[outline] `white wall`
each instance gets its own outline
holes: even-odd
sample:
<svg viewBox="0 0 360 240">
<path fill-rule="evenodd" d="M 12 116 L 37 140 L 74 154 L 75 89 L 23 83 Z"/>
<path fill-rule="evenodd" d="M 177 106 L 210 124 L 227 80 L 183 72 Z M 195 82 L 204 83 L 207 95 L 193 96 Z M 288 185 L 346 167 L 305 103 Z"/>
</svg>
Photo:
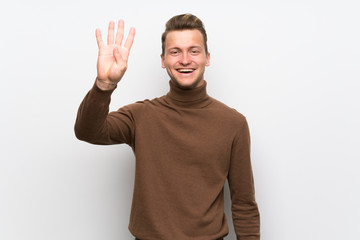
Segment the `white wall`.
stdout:
<svg viewBox="0 0 360 240">
<path fill-rule="evenodd" d="M 359 141 L 360 63 L 359 2 L 355 0 L 332 1 L 318 0 L 188 1 L 123 1 L 119 0 L 75 1 L 16 0 L 0 5 L 0 64 L 1 80 L 0 109 L 1 113 L 0 190 L 0 240 L 64 240 L 133 239 L 127 228 L 131 203 L 134 173 L 134 156 L 127 145 L 107 146 L 95 146 L 76 140 L 73 130 L 78 105 L 95 80 L 97 51 L 94 29 L 99 26 L 106 34 L 108 21 L 123 18 L 127 27 L 135 26 L 137 31 L 127 73 L 112 98 L 111 111 L 132 102 L 165 94 L 168 89 L 168 77 L 160 65 L 160 37 L 166 21 L 175 14 L 192 12 L 203 20 L 208 31 L 211 62 L 206 74 L 209 94 L 240 111 L 248 117 L 252 139 L 252 157 L 257 199 L 260 208 L 263 240 L 352 240 L 358 238 L 360 213 Z M 229 196 L 226 207 L 230 223 Z M 228 239 L 235 239 L 232 226 Z"/>
</svg>

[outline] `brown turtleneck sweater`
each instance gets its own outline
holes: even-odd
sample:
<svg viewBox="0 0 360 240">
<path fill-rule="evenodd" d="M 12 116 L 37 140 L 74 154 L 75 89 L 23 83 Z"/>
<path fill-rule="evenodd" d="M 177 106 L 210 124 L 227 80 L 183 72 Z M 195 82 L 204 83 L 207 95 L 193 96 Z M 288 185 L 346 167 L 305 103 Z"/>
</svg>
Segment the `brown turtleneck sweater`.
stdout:
<svg viewBox="0 0 360 240">
<path fill-rule="evenodd" d="M 126 143 L 132 147 L 136 160 L 134 192 L 129 227 L 130 232 L 139 239 L 146 240 L 213 240 L 229 234 L 224 209 L 223 187 L 227 178 L 231 192 L 233 222 L 238 240 L 260 240 L 260 224 L 258 208 L 255 199 L 254 185 L 250 157 L 250 139 L 246 118 L 235 110 L 208 96 L 206 92 L 206 84 L 191 90 L 180 89 L 170 80 L 170 90 L 168 94 L 159 98 L 137 102 L 121 108 L 117 111 L 109 113 L 109 105 L 112 91 L 102 91 L 95 84 L 81 103 L 75 125 L 76 136 L 81 140 L 96 144 L 113 144 Z"/>
</svg>

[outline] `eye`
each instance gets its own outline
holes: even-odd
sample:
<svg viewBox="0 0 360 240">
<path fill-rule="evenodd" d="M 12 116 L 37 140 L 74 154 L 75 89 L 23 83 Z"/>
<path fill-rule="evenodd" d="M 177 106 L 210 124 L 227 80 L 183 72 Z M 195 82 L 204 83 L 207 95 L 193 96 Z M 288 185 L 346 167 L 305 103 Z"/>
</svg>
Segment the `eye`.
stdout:
<svg viewBox="0 0 360 240">
<path fill-rule="evenodd" d="M 179 53 L 179 51 L 177 50 L 171 50 L 170 53 L 172 55 L 178 55 Z"/>
<path fill-rule="evenodd" d="M 196 49 L 192 49 L 190 53 L 193 55 L 199 54 L 200 52 L 200 51 Z"/>
</svg>

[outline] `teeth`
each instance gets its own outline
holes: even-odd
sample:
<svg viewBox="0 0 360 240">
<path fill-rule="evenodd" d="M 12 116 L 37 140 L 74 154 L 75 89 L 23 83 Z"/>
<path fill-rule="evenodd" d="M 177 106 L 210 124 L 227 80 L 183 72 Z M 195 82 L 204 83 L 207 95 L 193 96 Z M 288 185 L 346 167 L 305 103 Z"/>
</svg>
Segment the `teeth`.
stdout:
<svg viewBox="0 0 360 240">
<path fill-rule="evenodd" d="M 178 71 L 182 73 L 189 73 L 194 71 L 191 69 L 179 69 Z"/>
</svg>

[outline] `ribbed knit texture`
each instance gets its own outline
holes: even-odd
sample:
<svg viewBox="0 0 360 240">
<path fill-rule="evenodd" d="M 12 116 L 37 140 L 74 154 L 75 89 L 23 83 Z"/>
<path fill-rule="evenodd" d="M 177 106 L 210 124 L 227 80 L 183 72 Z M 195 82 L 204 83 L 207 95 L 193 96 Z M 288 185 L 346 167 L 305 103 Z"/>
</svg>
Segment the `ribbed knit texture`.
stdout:
<svg viewBox="0 0 360 240">
<path fill-rule="evenodd" d="M 256 202 L 250 158 L 250 140 L 248 126 L 245 117 L 235 110 L 208 96 L 206 90 L 207 83 L 190 90 L 183 90 L 170 81 L 170 90 L 167 95 L 151 100 L 146 100 L 125 106 L 114 112 L 108 113 L 112 91 L 102 91 L 95 84 L 80 105 L 75 126 L 75 133 L 79 139 L 96 144 L 114 144 L 125 143 L 132 147 L 136 160 L 135 181 L 129 228 L 130 232 L 139 239 L 146 240 L 213 240 L 228 235 L 228 227 L 224 211 L 223 187 L 228 177 L 232 204 L 233 222 L 238 240 L 260 240 L 260 224 L 258 208 Z"/>
</svg>

